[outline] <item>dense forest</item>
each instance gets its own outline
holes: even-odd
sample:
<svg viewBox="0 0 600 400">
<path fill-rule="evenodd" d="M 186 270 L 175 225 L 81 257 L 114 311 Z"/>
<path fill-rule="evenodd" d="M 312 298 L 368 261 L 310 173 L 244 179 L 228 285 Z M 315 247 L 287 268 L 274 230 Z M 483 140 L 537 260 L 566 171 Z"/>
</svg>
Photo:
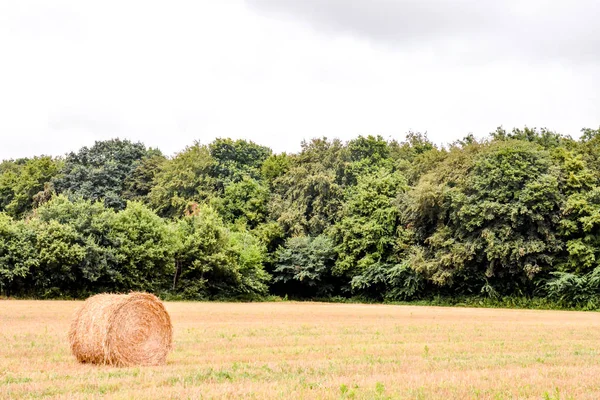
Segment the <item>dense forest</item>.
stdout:
<svg viewBox="0 0 600 400">
<path fill-rule="evenodd" d="M 319 138 L 304 142 L 296 154 L 274 154 L 269 148 L 244 140 L 218 139 L 209 144 L 194 143 L 170 158 L 144 144 L 117 139 L 98 142 L 62 157 L 43 156 L 3 161 L 0 165 L 0 295 L 37 298 L 80 297 L 103 291 L 147 290 L 173 299 L 258 299 L 277 296 L 299 299 L 360 299 L 364 301 L 426 301 L 434 299 L 540 300 L 563 307 L 600 308 L 600 130 L 584 129 L 578 140 L 546 130 L 526 128 L 509 131 L 499 128 L 482 140 L 471 136 L 443 146 L 434 144 L 424 134 L 410 133 L 402 140 L 386 140 L 378 136 L 362 136 L 348 142 Z"/>
</svg>

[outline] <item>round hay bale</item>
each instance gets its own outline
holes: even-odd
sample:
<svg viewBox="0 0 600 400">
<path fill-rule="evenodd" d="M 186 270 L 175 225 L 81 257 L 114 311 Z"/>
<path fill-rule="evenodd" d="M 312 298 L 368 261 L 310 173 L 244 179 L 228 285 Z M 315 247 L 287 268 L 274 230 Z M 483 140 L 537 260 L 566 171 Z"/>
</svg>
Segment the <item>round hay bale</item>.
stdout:
<svg viewBox="0 0 600 400">
<path fill-rule="evenodd" d="M 126 366 L 141 365 L 147 366 L 164 364 L 167 356 L 172 347 L 172 327 L 169 315 L 160 300 L 152 294 L 135 292 L 127 295 L 101 294 L 90 297 L 84 303 L 76 312 L 72 321 L 69 333 L 69 340 L 72 352 L 80 362 L 118 366 Z"/>
</svg>

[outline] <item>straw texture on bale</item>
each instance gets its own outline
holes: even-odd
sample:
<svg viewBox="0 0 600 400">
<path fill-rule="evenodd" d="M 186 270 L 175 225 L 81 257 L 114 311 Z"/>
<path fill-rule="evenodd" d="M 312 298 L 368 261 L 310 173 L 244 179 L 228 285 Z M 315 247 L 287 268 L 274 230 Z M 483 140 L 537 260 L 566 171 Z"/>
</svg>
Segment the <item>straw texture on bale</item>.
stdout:
<svg viewBox="0 0 600 400">
<path fill-rule="evenodd" d="M 164 364 L 167 356 L 172 347 L 172 327 L 169 315 L 161 302 L 156 296 L 146 293 L 132 293 L 127 295 L 105 294 L 96 295 L 87 299 L 74 315 L 69 333 L 69 340 L 72 352 L 79 361 L 83 363 L 103 364 L 117 366 L 147 365 L 147 366 Z"/>
</svg>

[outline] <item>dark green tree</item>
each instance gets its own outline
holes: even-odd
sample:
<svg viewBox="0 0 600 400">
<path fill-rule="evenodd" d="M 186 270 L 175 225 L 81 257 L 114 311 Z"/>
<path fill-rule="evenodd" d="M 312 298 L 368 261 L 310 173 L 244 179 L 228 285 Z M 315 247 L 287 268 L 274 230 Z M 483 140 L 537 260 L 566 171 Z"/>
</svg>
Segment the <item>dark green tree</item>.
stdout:
<svg viewBox="0 0 600 400">
<path fill-rule="evenodd" d="M 103 200 L 106 206 L 118 210 L 125 208 L 127 202 L 123 195 L 126 190 L 125 182 L 137 168 L 139 164 L 148 154 L 157 151 L 149 151 L 142 143 L 134 143 L 128 140 L 113 139 L 104 141 L 98 141 L 90 148 L 84 147 L 76 153 L 71 153 L 66 157 L 61 176 L 54 180 L 54 184 L 58 193 L 65 193 L 88 200 L 96 201 Z"/>
<path fill-rule="evenodd" d="M 278 249 L 275 259 L 274 281 L 276 289 L 283 294 L 306 298 L 315 296 L 320 297 L 326 297 L 332 295 L 339 284 L 333 276 L 332 272 L 336 256 L 333 241 L 324 234 L 314 238 L 305 236 L 289 238 L 284 245 Z"/>
<path fill-rule="evenodd" d="M 558 180 L 553 171 L 549 154 L 537 145 L 521 141 L 509 140 L 494 143 L 479 154 L 472 162 L 467 162 L 467 176 L 457 181 L 458 186 L 450 186 L 450 180 L 436 187 L 425 181 L 421 183 L 407 203 L 418 204 L 412 210 L 423 210 L 406 219 L 418 237 L 410 259 L 410 266 L 436 283 L 442 285 L 456 285 L 461 281 L 470 282 L 468 290 L 485 292 L 492 294 L 517 290 L 526 290 L 534 277 L 551 269 L 554 258 L 562 249 L 562 241 L 555 235 L 560 216 L 561 197 Z"/>
<path fill-rule="evenodd" d="M 124 183 L 124 188 L 123 197 L 128 200 L 147 202 L 148 201 L 148 197 L 154 185 L 155 178 L 161 167 L 167 160 L 159 151 L 150 150 L 146 156 L 140 160 L 136 167 L 126 179 Z"/>
<path fill-rule="evenodd" d="M 272 152 L 268 147 L 258 145 L 253 142 L 244 140 L 220 139 L 215 139 L 209 146 L 210 155 L 215 161 L 212 171 L 213 176 L 222 188 L 231 182 L 238 182 L 245 177 L 249 177 L 255 179 L 260 179 L 262 165 Z"/>
</svg>

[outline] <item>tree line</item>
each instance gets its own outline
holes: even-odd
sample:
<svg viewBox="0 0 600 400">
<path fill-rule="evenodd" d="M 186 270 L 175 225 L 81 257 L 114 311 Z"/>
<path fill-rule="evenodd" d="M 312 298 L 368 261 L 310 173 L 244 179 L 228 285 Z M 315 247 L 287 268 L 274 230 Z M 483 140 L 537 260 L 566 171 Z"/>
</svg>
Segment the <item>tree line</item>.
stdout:
<svg viewBox="0 0 600 400">
<path fill-rule="evenodd" d="M 481 140 L 471 135 L 443 146 L 431 142 L 425 134 L 411 132 L 402 140 L 386 140 L 379 136 L 361 136 L 347 142 L 318 138 L 303 142 L 300 152 L 275 154 L 271 149 L 246 140 L 218 139 L 209 144 L 194 143 L 171 157 L 143 144 L 119 139 L 101 141 L 61 157 L 41 156 L 0 162 L 0 295 L 47 298 L 80 297 L 103 291 L 147 290 L 175 299 L 255 299 L 273 295 L 304 299 L 358 298 L 369 301 L 411 301 L 436 299 L 543 299 L 563 307 L 600 308 L 600 130 L 584 129 L 578 140 L 544 129 L 523 128 L 510 131 L 499 128 Z"/>
</svg>

